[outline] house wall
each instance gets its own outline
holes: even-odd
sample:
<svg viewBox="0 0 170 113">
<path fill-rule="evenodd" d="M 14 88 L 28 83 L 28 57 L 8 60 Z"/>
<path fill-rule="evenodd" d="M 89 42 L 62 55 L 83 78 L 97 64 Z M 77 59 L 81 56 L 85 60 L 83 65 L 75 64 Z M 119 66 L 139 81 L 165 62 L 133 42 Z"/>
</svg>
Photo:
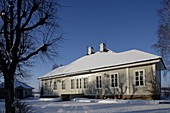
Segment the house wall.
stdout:
<svg viewBox="0 0 170 113">
<path fill-rule="evenodd" d="M 42 81 L 43 93 L 44 96 L 60 96 L 65 94 L 66 95 L 80 94 L 87 95 L 98 96 L 102 95 L 109 96 L 120 95 L 125 97 L 123 98 L 131 98 L 141 96 L 147 95 L 145 96 L 152 95 L 153 91 L 153 86 L 152 82 L 153 76 L 156 76 L 159 82 L 160 80 L 160 70 L 156 68 L 157 66 L 157 64 L 150 64 L 148 65 L 143 65 L 123 68 L 107 70 L 103 71 L 90 73 L 86 74 L 82 74 L 71 76 L 63 77 L 59 78 L 47 79 Z M 137 71 L 143 71 L 144 73 L 144 85 L 142 86 L 136 86 L 135 83 L 135 72 Z M 111 87 L 111 75 L 113 74 L 117 74 L 118 76 L 118 86 L 116 87 Z M 96 88 L 96 78 L 97 76 L 101 76 L 101 81 L 102 87 L 100 88 Z M 86 88 L 84 88 L 84 78 L 87 78 L 88 80 L 88 87 Z M 73 80 L 74 78 L 74 87 L 75 88 L 71 89 L 71 80 Z M 62 81 L 65 81 L 65 89 L 62 89 Z M 54 91 L 54 82 L 58 83 L 57 84 L 57 87 Z M 77 80 L 79 81 L 78 84 L 78 89 L 77 86 Z M 81 89 L 80 86 L 80 80 L 81 82 Z M 159 95 L 159 90 L 158 93 Z"/>
<path fill-rule="evenodd" d="M 32 89 L 24 89 L 24 97 L 29 97 L 33 96 L 32 93 Z"/>
<path fill-rule="evenodd" d="M 16 98 L 24 99 L 25 98 L 33 96 L 32 95 L 32 89 L 26 89 L 21 87 L 17 87 L 19 88 L 16 88 L 15 92 Z"/>
<path fill-rule="evenodd" d="M 157 85 L 158 91 L 161 95 L 161 67 L 160 69 L 159 64 L 156 64 L 156 76 L 157 82 L 158 84 Z"/>
<path fill-rule="evenodd" d="M 130 74 L 129 80 L 130 84 L 129 95 L 151 95 L 151 91 L 149 91 L 153 89 L 151 89 L 152 87 L 151 85 L 153 84 L 150 83 L 153 75 L 153 71 L 155 70 L 152 69 L 152 65 L 143 65 L 145 66 L 135 67 L 129 68 Z M 142 86 L 136 86 L 135 83 L 135 72 L 138 71 L 144 71 L 144 85 Z"/>
</svg>

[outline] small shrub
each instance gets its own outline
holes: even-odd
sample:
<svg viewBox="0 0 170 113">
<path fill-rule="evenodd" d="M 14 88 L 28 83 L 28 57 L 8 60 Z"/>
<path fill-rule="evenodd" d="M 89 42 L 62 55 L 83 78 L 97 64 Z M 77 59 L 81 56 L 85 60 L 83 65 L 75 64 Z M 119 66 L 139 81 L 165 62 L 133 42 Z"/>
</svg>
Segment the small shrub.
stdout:
<svg viewBox="0 0 170 113">
<path fill-rule="evenodd" d="M 15 113 L 33 113 L 33 111 L 31 107 L 32 106 L 30 106 L 24 102 L 19 101 L 21 100 L 16 100 L 15 107 Z"/>
</svg>

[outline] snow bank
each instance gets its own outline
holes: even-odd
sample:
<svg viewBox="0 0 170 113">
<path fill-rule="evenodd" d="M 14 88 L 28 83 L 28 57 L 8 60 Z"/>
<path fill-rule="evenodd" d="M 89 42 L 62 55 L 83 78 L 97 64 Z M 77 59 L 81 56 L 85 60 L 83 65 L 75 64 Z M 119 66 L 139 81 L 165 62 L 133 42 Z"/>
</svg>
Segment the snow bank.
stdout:
<svg viewBox="0 0 170 113">
<path fill-rule="evenodd" d="M 160 100 L 126 100 L 112 99 L 107 99 L 105 100 L 101 100 L 97 102 L 100 103 L 117 103 L 120 104 L 118 103 L 125 104 L 159 104 L 160 102 Z"/>
<path fill-rule="evenodd" d="M 62 98 L 60 97 L 56 98 L 28 98 L 21 101 L 26 102 L 36 102 L 41 101 L 54 102 L 58 102 L 62 101 Z"/>
<path fill-rule="evenodd" d="M 82 98 L 75 98 L 70 101 L 79 102 L 98 102 L 98 100 L 94 99 Z"/>
<path fill-rule="evenodd" d="M 52 101 L 57 102 L 62 101 L 62 98 L 60 97 L 58 98 L 40 98 L 39 101 Z"/>
<path fill-rule="evenodd" d="M 117 99 L 107 99 L 103 100 L 100 100 L 96 103 L 119 103 L 119 100 Z"/>
<path fill-rule="evenodd" d="M 80 98 L 75 98 L 70 101 L 79 102 L 88 102 L 92 103 L 90 102 L 99 103 L 109 103 L 124 104 L 154 104 L 167 103 L 167 101 L 169 101 L 170 102 L 169 100 L 125 100 L 113 99 L 94 99 Z"/>
<path fill-rule="evenodd" d="M 92 103 L 108 103 L 123 104 L 170 104 L 170 100 L 129 100 L 113 99 L 96 99 L 80 98 L 75 98 L 70 101 L 77 102 Z M 25 102 L 29 102 L 42 101 L 54 102 L 58 102 L 62 101 L 62 98 L 60 97 L 56 98 L 38 98 L 40 99 L 34 98 L 29 98 L 24 100 Z"/>
</svg>

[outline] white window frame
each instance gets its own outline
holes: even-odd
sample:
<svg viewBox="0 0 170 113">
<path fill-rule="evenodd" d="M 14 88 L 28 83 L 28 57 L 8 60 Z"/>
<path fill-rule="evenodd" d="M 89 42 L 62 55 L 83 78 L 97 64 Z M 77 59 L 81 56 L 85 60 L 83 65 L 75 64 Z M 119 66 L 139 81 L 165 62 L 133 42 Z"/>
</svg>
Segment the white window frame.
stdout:
<svg viewBox="0 0 170 113">
<path fill-rule="evenodd" d="M 66 84 L 65 80 L 62 80 L 61 83 L 61 89 L 64 90 L 66 89 Z"/>
<path fill-rule="evenodd" d="M 134 81 L 135 87 L 145 87 L 145 70 L 143 69 L 139 70 L 135 70 L 134 73 Z M 140 74 L 139 77 L 138 80 L 139 78 L 138 82 L 139 80 L 139 85 L 137 85 L 136 84 L 136 72 L 139 72 L 139 74 L 142 70 L 143 74 L 143 85 L 140 85 L 141 84 L 140 81 Z"/>
<path fill-rule="evenodd" d="M 88 77 L 84 77 L 86 78 L 83 78 L 84 88 L 83 86 L 84 89 L 88 88 Z"/>
<path fill-rule="evenodd" d="M 79 87 L 81 90 L 82 86 L 82 78 L 80 78 L 79 81 Z"/>
<path fill-rule="evenodd" d="M 52 80 L 50 80 L 49 82 L 49 86 L 51 89 L 52 85 Z"/>
<path fill-rule="evenodd" d="M 79 79 L 77 77 L 76 82 L 76 89 L 79 89 Z"/>
<path fill-rule="evenodd" d="M 100 75 L 98 75 L 100 76 L 96 76 L 96 89 L 101 89 L 102 87 L 102 76 Z M 98 83 L 97 81 L 97 77 L 98 77 Z M 98 86 L 98 87 L 97 88 L 97 86 Z"/>
<path fill-rule="evenodd" d="M 55 80 L 53 84 L 54 86 L 53 90 L 57 90 L 57 81 Z"/>
<path fill-rule="evenodd" d="M 75 89 L 75 79 L 71 79 L 71 89 Z"/>
<path fill-rule="evenodd" d="M 48 85 L 47 80 L 44 84 L 44 90 L 48 90 Z"/>
<path fill-rule="evenodd" d="M 113 88 L 118 88 L 119 86 L 119 74 L 117 73 L 111 73 L 110 76 L 110 87 Z M 115 83 L 116 79 L 115 81 L 115 75 L 117 75 L 117 86 L 115 86 L 115 85 L 116 81 Z M 114 77 L 113 82 L 112 81 L 112 74 Z M 112 82 L 113 84 L 114 82 L 114 86 L 112 86 Z"/>
</svg>

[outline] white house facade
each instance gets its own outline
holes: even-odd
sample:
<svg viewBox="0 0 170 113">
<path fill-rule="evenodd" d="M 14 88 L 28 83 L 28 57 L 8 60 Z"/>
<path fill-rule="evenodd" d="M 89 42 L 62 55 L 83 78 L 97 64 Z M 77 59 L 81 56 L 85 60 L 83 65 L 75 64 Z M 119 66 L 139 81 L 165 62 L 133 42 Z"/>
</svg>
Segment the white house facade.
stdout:
<svg viewBox="0 0 170 113">
<path fill-rule="evenodd" d="M 92 47 L 88 47 L 88 54 L 80 58 L 67 65 L 59 67 L 55 69 L 41 77 L 37 78 L 41 81 L 42 87 L 42 96 L 60 96 L 70 98 L 77 97 L 102 98 L 112 98 L 135 99 L 159 99 L 161 91 L 161 70 L 165 70 L 165 66 L 160 56 L 155 55 L 141 51 L 137 50 L 131 50 L 117 53 L 107 49 L 104 43 L 101 43 L 99 51 L 94 52 Z"/>
</svg>

